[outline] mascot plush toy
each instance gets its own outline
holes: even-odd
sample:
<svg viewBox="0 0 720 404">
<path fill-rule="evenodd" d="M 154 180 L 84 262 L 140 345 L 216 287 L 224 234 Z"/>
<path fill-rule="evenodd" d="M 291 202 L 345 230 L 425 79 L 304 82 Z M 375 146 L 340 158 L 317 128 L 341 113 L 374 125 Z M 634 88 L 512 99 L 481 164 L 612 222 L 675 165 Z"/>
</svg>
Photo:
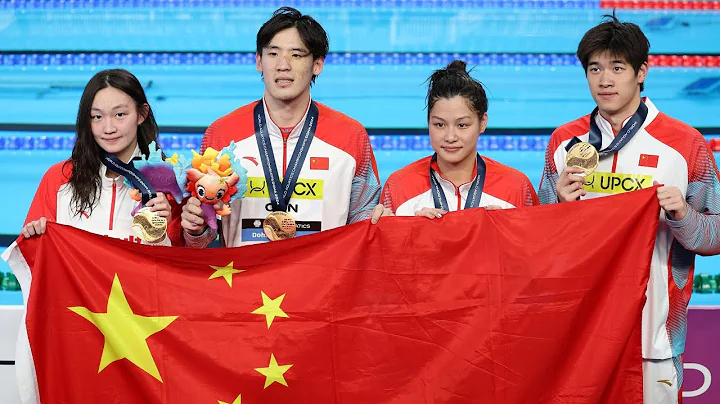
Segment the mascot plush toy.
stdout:
<svg viewBox="0 0 720 404">
<path fill-rule="evenodd" d="M 204 219 L 211 228 L 217 230 L 217 215 L 224 216 L 231 214 L 230 204 L 236 199 L 244 197 L 247 187 L 247 170 L 241 166 L 234 152 L 236 145 L 232 141 L 229 146 L 219 151 L 212 148 L 207 148 L 202 155 L 192 150 L 193 156 L 190 167 L 187 171 L 187 183 L 185 189 L 194 197 L 201 201 Z"/>
<path fill-rule="evenodd" d="M 149 143 L 149 155 L 147 159 L 143 158 L 133 161 L 134 167 L 142 174 L 158 193 L 164 193 L 168 199 L 173 199 L 176 201 L 182 201 L 184 194 L 180 185 L 177 180 L 177 172 L 185 172 L 185 158 L 176 154 L 169 158 L 164 160 L 160 150 L 157 150 L 155 142 Z M 130 194 L 133 199 L 137 201 L 142 201 L 142 196 L 139 190 L 133 188 L 133 186 L 126 178 L 125 183 L 131 189 Z M 131 213 L 134 215 L 137 211 L 143 207 L 142 203 L 137 205 Z"/>
<path fill-rule="evenodd" d="M 174 155 L 168 159 L 164 159 L 161 151 L 157 150 L 155 142 L 150 142 L 149 147 L 149 154 L 147 158 L 143 157 L 132 161 L 134 167 L 140 173 L 139 177 L 150 185 L 156 193 L 163 193 L 168 200 L 182 201 L 184 194 L 180 185 L 177 180 L 176 171 L 184 172 L 185 160 L 183 156 Z M 130 196 L 139 203 L 131 212 L 133 219 L 133 231 L 137 237 L 143 240 L 154 242 L 165 236 L 168 223 L 166 218 L 157 215 L 143 206 L 141 191 L 133 187 L 126 177 L 125 182 L 129 189 Z"/>
<path fill-rule="evenodd" d="M 202 202 L 203 215 L 207 224 L 217 231 L 217 215 L 225 216 L 230 213 L 230 205 L 236 198 L 243 198 L 247 189 L 247 171 L 239 162 L 234 153 L 236 146 L 234 142 L 220 151 L 209 148 L 201 155 L 192 150 L 193 157 L 190 162 L 182 155 L 174 154 L 170 157 L 163 159 L 162 153 L 157 149 L 154 141 L 149 146 L 150 151 L 149 157 L 133 161 L 134 165 L 143 175 L 156 191 L 164 193 L 169 200 L 181 201 L 188 196 L 194 196 Z M 142 196 L 139 190 L 134 189 L 129 192 L 134 200 L 142 201 Z M 132 212 L 133 216 L 143 207 L 141 202 Z M 132 189 L 131 184 L 126 179 L 126 184 Z M 218 211 L 213 207 L 218 204 Z"/>
</svg>

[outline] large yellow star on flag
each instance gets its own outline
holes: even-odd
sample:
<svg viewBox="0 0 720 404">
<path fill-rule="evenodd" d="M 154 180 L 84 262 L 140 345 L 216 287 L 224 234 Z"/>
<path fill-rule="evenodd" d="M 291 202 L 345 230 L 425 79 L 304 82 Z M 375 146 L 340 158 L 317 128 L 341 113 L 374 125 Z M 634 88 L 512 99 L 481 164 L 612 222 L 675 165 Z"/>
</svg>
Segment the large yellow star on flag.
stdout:
<svg viewBox="0 0 720 404">
<path fill-rule="evenodd" d="M 270 362 L 268 367 L 264 368 L 255 368 L 256 371 L 262 374 L 266 377 L 264 388 L 266 388 L 272 384 L 272 383 L 277 382 L 287 387 L 287 383 L 284 378 L 284 373 L 288 371 L 293 365 L 278 365 L 273 353 L 271 355 Z"/>
<path fill-rule="evenodd" d="M 285 296 L 284 294 L 274 299 L 270 299 L 262 290 L 261 295 L 263 303 L 263 306 L 251 312 L 253 314 L 260 314 L 266 316 L 266 321 L 268 329 L 269 329 L 275 317 L 290 318 L 280 307 Z"/>
<path fill-rule="evenodd" d="M 241 395 L 237 395 L 239 396 L 231 403 L 227 403 L 223 401 L 219 400 L 218 399 L 218 404 L 241 404 Z"/>
<path fill-rule="evenodd" d="M 232 275 L 237 273 L 246 272 L 243 270 L 235 269 L 233 265 L 235 261 L 231 261 L 230 263 L 222 267 L 218 266 L 214 266 L 210 265 L 216 271 L 207 279 L 211 280 L 216 278 L 223 277 L 231 288 L 232 286 Z"/>
<path fill-rule="evenodd" d="M 115 274 L 107 304 L 107 313 L 95 313 L 84 307 L 68 307 L 68 309 L 81 316 L 95 325 L 104 336 L 105 340 L 98 373 L 115 361 L 122 359 L 127 359 L 134 364 L 161 382 L 162 380 L 149 348 L 146 340 L 152 335 L 164 329 L 179 316 L 148 317 L 137 315 L 132 311 L 125 296 L 117 274 Z"/>
</svg>

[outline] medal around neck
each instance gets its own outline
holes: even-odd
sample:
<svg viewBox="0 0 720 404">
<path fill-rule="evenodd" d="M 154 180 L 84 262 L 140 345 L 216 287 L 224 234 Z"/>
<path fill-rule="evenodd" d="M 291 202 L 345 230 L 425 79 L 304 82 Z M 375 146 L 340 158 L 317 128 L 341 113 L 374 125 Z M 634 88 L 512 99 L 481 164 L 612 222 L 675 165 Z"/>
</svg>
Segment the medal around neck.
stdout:
<svg viewBox="0 0 720 404">
<path fill-rule="evenodd" d="M 272 241 L 293 238 L 296 234 L 296 223 L 293 217 L 286 212 L 280 211 L 273 211 L 263 220 L 263 230 L 268 239 Z"/>
<path fill-rule="evenodd" d="M 166 234 L 167 228 L 167 219 L 150 210 L 150 209 L 146 207 L 141 209 L 133 216 L 132 227 L 135 236 L 145 241 L 153 243 L 158 241 Z"/>
<path fill-rule="evenodd" d="M 565 162 L 567 167 L 574 167 L 582 169 L 583 173 L 576 174 L 583 176 L 589 176 L 595 171 L 599 163 L 599 155 L 597 149 L 592 144 L 585 142 L 579 142 L 574 145 L 568 151 Z"/>
</svg>

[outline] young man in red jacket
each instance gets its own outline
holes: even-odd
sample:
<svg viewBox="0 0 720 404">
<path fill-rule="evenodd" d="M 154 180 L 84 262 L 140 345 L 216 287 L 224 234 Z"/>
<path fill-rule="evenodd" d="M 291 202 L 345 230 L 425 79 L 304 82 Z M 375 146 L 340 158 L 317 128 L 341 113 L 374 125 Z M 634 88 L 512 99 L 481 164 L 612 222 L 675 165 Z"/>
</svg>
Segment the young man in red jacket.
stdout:
<svg viewBox="0 0 720 404">
<path fill-rule="evenodd" d="M 682 355 L 685 348 L 687 306 L 691 296 L 695 254 L 709 255 L 720 253 L 720 185 L 716 163 L 704 137 L 693 128 L 660 112 L 648 97 L 640 97 L 648 71 L 649 42 L 637 24 L 620 22 L 614 15 L 586 33 L 578 47 L 577 54 L 585 71 L 590 91 L 598 107 L 590 114 L 561 126 L 554 131 L 547 149 L 545 167 L 539 194 L 541 203 L 567 202 L 611 195 L 662 184 L 657 190 L 661 213 L 647 290 L 647 299 L 642 315 L 642 348 L 645 404 L 680 403 L 683 377 Z M 581 175 L 584 170 L 564 164 L 569 150 L 576 142 L 589 142 L 599 153 L 599 163 L 594 173 L 586 177 Z"/>
</svg>

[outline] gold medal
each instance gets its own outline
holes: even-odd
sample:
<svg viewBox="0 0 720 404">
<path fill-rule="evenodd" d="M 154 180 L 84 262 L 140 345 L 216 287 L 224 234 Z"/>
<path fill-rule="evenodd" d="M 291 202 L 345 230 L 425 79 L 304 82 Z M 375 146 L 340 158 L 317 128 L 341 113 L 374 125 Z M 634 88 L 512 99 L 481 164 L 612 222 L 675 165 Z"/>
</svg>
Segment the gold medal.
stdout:
<svg viewBox="0 0 720 404">
<path fill-rule="evenodd" d="M 167 219 L 150 210 L 150 209 L 146 207 L 141 209 L 133 216 L 132 227 L 135 236 L 147 242 L 155 242 L 161 239 L 166 234 L 167 226 Z"/>
<path fill-rule="evenodd" d="M 282 211 L 273 211 L 263 220 L 263 230 L 268 239 L 272 241 L 286 239 L 294 237 L 296 234 L 296 222 L 290 214 Z"/>
<path fill-rule="evenodd" d="M 574 167 L 582 169 L 583 173 L 577 174 L 583 176 L 587 176 L 592 174 L 598 166 L 599 162 L 599 155 L 597 150 L 592 144 L 585 142 L 578 142 L 570 148 L 567 154 L 565 162 L 567 167 Z"/>
</svg>

